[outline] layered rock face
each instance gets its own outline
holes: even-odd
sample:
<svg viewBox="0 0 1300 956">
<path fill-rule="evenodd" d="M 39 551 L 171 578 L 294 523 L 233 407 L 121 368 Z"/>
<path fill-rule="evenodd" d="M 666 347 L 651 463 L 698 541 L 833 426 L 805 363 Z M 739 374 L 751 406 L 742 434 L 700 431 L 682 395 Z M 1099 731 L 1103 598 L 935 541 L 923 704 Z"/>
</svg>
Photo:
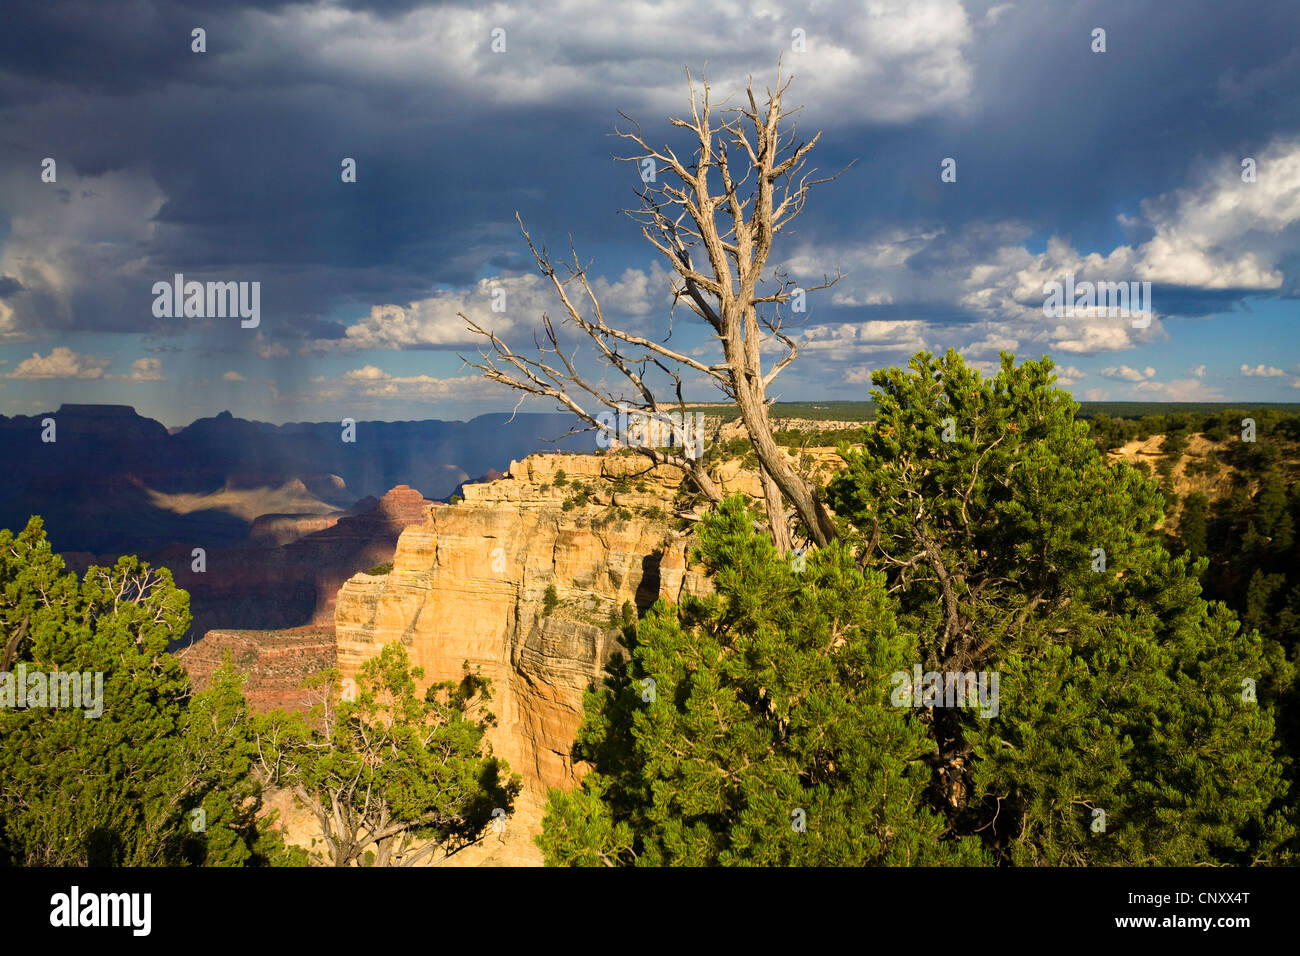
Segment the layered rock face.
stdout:
<svg viewBox="0 0 1300 956">
<path fill-rule="evenodd" d="M 583 690 L 602 679 L 610 660 L 622 657 L 621 620 L 625 603 L 642 610 L 660 596 L 675 602 L 685 593 L 707 589 L 707 578 L 686 563 L 687 538 L 674 532 L 667 516 L 642 513 L 620 518 L 616 509 L 639 507 L 642 501 L 662 506 L 678 478 L 669 468 L 646 474 L 644 460 L 615 456 L 537 456 L 512 464 L 508 478 L 466 487 L 464 503 L 431 510 L 425 522 L 408 527 L 400 536 L 389 575 L 358 574 L 345 583 L 336 600 L 335 627 L 340 671 L 348 677 L 387 643 L 402 641 L 427 683 L 460 677 L 465 662 L 492 680 L 496 725 L 490 735 L 495 753 L 507 760 L 532 792 L 573 785 L 579 775 L 569 753 L 581 718 Z M 565 510 L 561 502 L 575 494 L 574 483 L 586 483 L 591 503 Z M 622 477 L 646 490 L 614 491 L 612 482 Z M 545 599 L 553 586 L 559 603 L 548 612 Z"/>
<path fill-rule="evenodd" d="M 196 691 L 206 690 L 211 684 L 212 677 L 228 654 L 235 667 L 248 676 L 242 690 L 252 711 L 263 712 L 276 708 L 305 711 L 314 701 L 311 694 L 301 687 L 304 680 L 336 665 L 336 650 L 332 627 L 308 626 L 280 631 L 209 631 L 202 640 L 178 652 L 177 657 L 187 670 Z"/>
<path fill-rule="evenodd" d="M 674 530 L 671 508 L 682 474 L 669 467 L 650 468 L 642 455 L 626 453 L 601 455 L 537 455 L 512 463 L 506 478 L 463 486 L 461 503 L 428 511 L 426 519 L 403 530 L 388 575 L 355 574 L 338 593 L 334 619 L 339 669 L 346 678 L 389 643 L 400 640 L 428 683 L 461 677 L 464 662 L 492 681 L 491 709 L 498 721 L 488 734 L 494 751 L 522 776 L 524 786 L 504 840 L 491 839 L 448 862 L 452 864 L 540 864 L 532 838 L 539 830 L 548 787 L 571 788 L 584 772 L 570 752 L 583 715 L 583 690 L 603 680 L 611 663 L 625 657 L 621 627 L 625 604 L 639 613 L 660 597 L 677 604 L 685 594 L 703 594 L 712 588 L 702 568 L 688 564 L 693 535 Z M 721 462 L 711 470 L 722 491 L 762 498 L 758 476 L 735 460 Z M 808 449 L 801 459 L 811 469 L 826 467 L 835 455 L 831 449 Z M 546 596 L 552 586 L 558 602 L 548 611 Z"/>
</svg>

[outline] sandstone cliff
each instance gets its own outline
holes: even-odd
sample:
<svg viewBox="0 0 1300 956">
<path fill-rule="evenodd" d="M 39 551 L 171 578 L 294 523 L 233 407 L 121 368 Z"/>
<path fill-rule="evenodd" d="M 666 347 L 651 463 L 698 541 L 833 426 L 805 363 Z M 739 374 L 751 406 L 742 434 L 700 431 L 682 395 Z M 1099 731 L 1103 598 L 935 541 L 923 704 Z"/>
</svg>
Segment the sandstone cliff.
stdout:
<svg viewBox="0 0 1300 956">
<path fill-rule="evenodd" d="M 389 574 L 355 574 L 339 589 L 334 614 L 338 666 L 343 677 L 353 676 L 362 663 L 393 641 L 402 641 L 426 684 L 460 677 L 465 662 L 492 681 L 494 725 L 488 735 L 493 748 L 522 777 L 524 786 L 504 840 L 490 835 L 479 845 L 452 858 L 451 865 L 541 863 L 531 838 L 538 832 L 548 787 L 572 788 L 583 772 L 570 753 L 581 719 L 583 690 L 602 681 L 611 662 L 626 655 L 621 643 L 624 606 L 639 613 L 660 597 L 676 603 L 687 593 L 704 593 L 711 587 L 702 569 L 688 564 L 694 538 L 673 517 L 682 474 L 669 467 L 652 468 L 642 456 L 627 452 L 602 455 L 536 455 L 511 463 L 507 476 L 461 487 L 462 500 L 449 507 L 428 507 L 423 521 L 407 526 L 398 540 Z M 739 459 L 719 461 L 711 470 L 722 491 L 762 498 L 758 476 Z M 801 451 L 801 464 L 819 472 L 838 460 L 832 448 Z M 547 609 L 547 589 L 554 588 L 558 603 Z"/>
<path fill-rule="evenodd" d="M 581 719 L 583 690 L 602 679 L 611 658 L 622 658 L 621 621 L 625 603 L 642 610 L 661 596 L 673 601 L 709 586 L 700 569 L 687 566 L 688 537 L 674 529 L 662 507 L 672 499 L 680 478 L 671 468 L 648 471 L 640 457 L 552 455 L 512 462 L 507 478 L 465 487 L 463 503 L 430 510 L 425 522 L 407 527 L 398 542 L 390 574 L 358 574 L 344 584 L 336 600 L 335 627 L 340 671 L 347 677 L 388 642 L 402 641 L 427 682 L 460 677 L 464 661 L 492 680 L 496 725 L 488 735 L 494 749 L 523 779 L 525 789 L 505 843 L 489 837 L 481 851 L 454 862 L 541 862 L 530 838 L 537 830 L 547 787 L 571 787 L 582 773 L 569 752 Z M 548 612 L 544 601 L 549 587 L 554 587 L 559 603 Z M 585 491 L 587 504 L 573 506 L 573 498 Z"/>
<path fill-rule="evenodd" d="M 513 464 L 506 479 L 464 487 L 465 501 L 451 507 L 432 509 L 424 522 L 408 527 L 399 538 L 390 574 L 353 576 L 337 596 L 335 627 L 340 670 L 347 677 L 385 644 L 400 639 L 429 682 L 458 677 L 465 661 L 493 680 L 494 748 L 532 789 L 572 785 L 576 774 L 568 753 L 580 718 L 582 690 L 601 678 L 611 657 L 621 653 L 620 624 L 624 604 L 643 609 L 661 596 L 676 602 L 684 592 L 706 587 L 702 574 L 686 566 L 687 539 L 673 529 L 667 516 L 630 512 L 644 502 L 662 505 L 676 483 L 676 473 L 646 473 L 641 459 L 590 456 L 537 456 Z M 564 510 L 562 504 L 584 480 L 592 488 L 587 505 Z M 646 491 L 614 492 L 611 479 L 636 475 Z M 555 587 L 559 604 L 548 613 L 544 598 L 549 587 Z M 553 485 L 562 470 L 562 486 Z"/>
</svg>

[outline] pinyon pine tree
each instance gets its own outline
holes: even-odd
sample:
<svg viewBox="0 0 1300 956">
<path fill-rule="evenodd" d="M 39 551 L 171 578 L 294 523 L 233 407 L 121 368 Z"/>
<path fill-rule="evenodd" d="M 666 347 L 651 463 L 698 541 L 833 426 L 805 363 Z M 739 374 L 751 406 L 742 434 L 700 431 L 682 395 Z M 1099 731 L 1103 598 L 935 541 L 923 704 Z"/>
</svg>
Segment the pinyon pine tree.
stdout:
<svg viewBox="0 0 1300 956">
<path fill-rule="evenodd" d="M 416 689 L 423 669 L 411 667 L 405 646 L 394 641 L 360 667 L 354 694 L 342 694 L 337 672 L 328 670 L 308 682 L 324 692 L 324 699 L 307 715 L 276 710 L 253 719 L 258 771 L 268 785 L 289 789 L 314 815 L 321 829 L 327 865 L 409 866 L 438 862 L 481 838 L 497 809 L 508 811 L 520 788 L 519 777 L 491 754 L 484 735 L 493 718 L 482 709 L 489 697 L 488 682 L 467 670 L 461 682 L 435 682 L 421 698 Z"/>
<path fill-rule="evenodd" d="M 0 670 L 48 674 L 74 672 L 102 675 L 102 698 L 91 717 L 83 707 L 0 707 L 0 864 L 52 866 L 239 865 L 292 862 L 268 820 L 259 820 L 260 790 L 252 777 L 245 702 L 234 670 L 222 668 L 210 690 L 194 695 L 184 669 L 167 650 L 170 641 L 185 631 L 190 621 L 187 593 L 175 587 L 169 572 L 124 556 L 112 567 L 90 567 L 80 581 L 51 549 L 38 517 L 17 535 L 0 529 Z"/>
<path fill-rule="evenodd" d="M 1157 483 L 1123 463 L 1110 463 L 1094 445 L 1070 395 L 1054 386 L 1050 359 L 1021 365 L 1004 353 L 998 374 L 984 379 L 951 350 L 941 360 L 921 352 L 906 369 L 874 373 L 878 419 L 861 451 L 845 451 L 848 468 L 829 485 L 828 497 L 866 567 L 884 572 L 904 630 L 918 636 L 912 655 L 928 671 L 1000 671 L 1000 712 L 990 719 L 971 709 L 925 707 L 912 723 L 927 730 L 934 774 L 930 798 L 957 834 L 979 834 L 1002 860 L 1019 864 L 1113 863 L 1177 865 L 1277 860 L 1289 830 L 1278 811 L 1286 785 L 1274 735 L 1273 701 L 1291 680 L 1290 665 L 1221 604 L 1203 601 L 1198 578 L 1206 562 L 1168 554 L 1156 529 L 1164 510 Z"/>
<path fill-rule="evenodd" d="M 914 640 L 896 626 L 879 572 L 860 573 L 846 547 L 835 543 L 808 556 L 805 568 L 779 554 L 768 536 L 754 532 L 754 518 L 735 497 L 699 525 L 699 557 L 713 575 L 717 593 L 705 598 L 686 597 L 678 608 L 659 601 L 636 627 L 631 659 L 604 692 L 589 691 L 576 754 L 595 764 L 577 791 L 552 790 L 539 844 L 551 865 L 789 865 L 978 863 L 984 860 L 977 840 L 945 841 L 943 818 L 920 806 L 931 773 L 924 757 L 932 747 L 924 727 L 890 704 L 890 674 L 911 667 Z"/>
</svg>

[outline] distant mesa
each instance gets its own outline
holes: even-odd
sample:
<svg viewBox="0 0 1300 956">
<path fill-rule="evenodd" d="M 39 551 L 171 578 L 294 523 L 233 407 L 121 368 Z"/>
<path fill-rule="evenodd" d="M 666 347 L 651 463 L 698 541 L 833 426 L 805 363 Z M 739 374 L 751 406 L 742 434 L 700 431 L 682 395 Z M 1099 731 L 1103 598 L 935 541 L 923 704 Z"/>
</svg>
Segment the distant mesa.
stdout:
<svg viewBox="0 0 1300 956">
<path fill-rule="evenodd" d="M 241 630 L 209 631 L 203 640 L 177 651 L 177 656 L 200 691 L 211 686 L 213 676 L 228 655 L 238 669 L 248 675 L 243 690 L 250 708 L 261 713 L 272 708 L 307 709 L 312 703 L 310 692 L 302 687 L 304 679 L 336 665 L 336 652 L 333 627 L 305 626 L 277 631 Z"/>
<path fill-rule="evenodd" d="M 506 463 L 555 445 L 547 441 L 570 430 L 573 417 L 562 414 L 487 415 L 468 421 L 361 422 L 358 445 L 341 443 L 338 422 L 274 424 L 237 418 L 228 409 L 173 430 L 137 413 L 131 406 L 66 403 L 55 412 L 0 418 L 0 527 L 21 528 L 33 513 L 44 518 L 47 532 L 56 549 L 97 554 L 141 554 L 184 543 L 209 549 L 249 546 L 252 526 L 261 516 L 305 515 L 313 519 L 348 510 L 370 497 L 375 503 L 396 486 L 407 485 L 433 500 L 446 500 L 471 475 L 497 474 Z M 590 436 L 571 435 L 558 446 L 582 453 L 595 449 Z M 58 422 L 58 442 L 41 444 L 41 420 L 52 415 Z"/>
<path fill-rule="evenodd" d="M 111 418 L 129 417 L 133 418 L 140 417 L 131 405 L 83 404 L 63 403 L 55 414 L 59 416 L 70 417 Z"/>
<path fill-rule="evenodd" d="M 398 485 L 385 494 L 378 504 L 378 510 L 391 519 L 405 524 L 422 520 L 429 503 L 420 492 L 406 485 Z"/>
</svg>

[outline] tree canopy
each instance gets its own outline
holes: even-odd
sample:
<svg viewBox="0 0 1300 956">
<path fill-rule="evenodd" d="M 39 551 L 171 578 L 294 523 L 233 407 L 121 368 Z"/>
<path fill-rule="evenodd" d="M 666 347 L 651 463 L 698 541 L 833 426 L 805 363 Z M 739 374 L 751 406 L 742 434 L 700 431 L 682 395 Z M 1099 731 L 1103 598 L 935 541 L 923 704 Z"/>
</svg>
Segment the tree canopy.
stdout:
<svg viewBox="0 0 1300 956">
<path fill-rule="evenodd" d="M 40 520 L 34 517 L 19 535 L 0 529 L 0 621 L 8 666 L 26 673 L 101 675 L 103 695 L 95 707 L 0 707 L 0 859 L 15 865 L 249 865 L 292 861 L 266 819 L 259 820 L 260 789 L 251 775 L 246 706 L 238 677 L 227 663 L 208 690 L 194 695 L 183 667 L 167 651 L 169 641 L 189 625 L 188 595 L 175 587 L 169 571 L 123 556 L 113 568 L 90 567 L 81 580 L 64 570 L 63 560 L 51 550 Z"/>
<path fill-rule="evenodd" d="M 1165 507 L 1156 481 L 1101 454 L 1069 393 L 1056 388 L 1050 359 L 1017 365 L 1004 353 L 999 372 L 985 378 L 952 351 L 873 374 L 877 420 L 860 449 L 840 448 L 846 464 L 825 491 L 839 523 L 839 539 L 808 556 L 801 574 L 758 541 L 737 502 L 701 524 L 699 556 L 714 578 L 716 596 L 655 607 L 640 623 L 627 669 L 589 697 L 578 750 L 594 767 L 577 792 L 552 794 L 540 844 L 551 864 L 997 862 L 1021 865 L 1281 862 L 1294 830 L 1285 813 L 1286 781 L 1274 731 L 1274 701 L 1290 685 L 1292 665 L 1222 604 L 1203 600 L 1198 579 L 1205 561 L 1169 555 L 1158 529 Z M 995 706 L 979 709 L 925 696 L 906 674 L 997 675 Z M 806 809 L 807 831 L 791 831 L 788 814 Z M 901 675 L 910 693 L 890 697 Z"/>
<path fill-rule="evenodd" d="M 539 841 L 548 863 L 603 865 L 811 865 L 980 863 L 978 841 L 942 841 L 943 818 L 918 805 L 929 780 L 925 729 L 890 704 L 890 674 L 911 668 L 912 640 L 897 628 L 879 573 L 861 574 L 845 546 L 833 543 L 798 566 L 754 530 L 754 518 L 734 496 L 699 527 L 699 557 L 714 576 L 718 593 L 705 598 L 687 597 L 678 608 L 659 601 L 635 629 L 634 649 L 622 677 L 602 692 L 590 691 L 577 751 L 596 767 L 572 794 L 554 790 Z"/>
<path fill-rule="evenodd" d="M 1123 862 L 1141 864 L 1247 861 L 1276 850 L 1287 829 L 1275 811 L 1284 791 L 1268 689 L 1289 682 L 1289 665 L 1277 654 L 1267 657 L 1257 634 L 1244 631 L 1228 608 L 1202 600 L 1197 577 L 1203 565 L 1169 555 L 1156 528 L 1164 512 L 1157 483 L 1122 462 L 1110 463 L 1097 448 L 1068 393 L 1055 387 L 1050 359 L 1016 365 L 1006 353 L 997 374 L 984 378 L 951 350 L 942 358 L 918 354 L 906 369 L 888 369 L 872 376 L 879 417 L 862 450 L 845 452 L 846 470 L 829 484 L 828 501 L 852 527 L 866 565 L 885 571 L 904 626 L 917 635 L 917 653 L 928 670 L 1000 670 L 1003 707 L 988 720 L 961 709 L 935 708 L 930 720 L 937 753 L 935 802 L 944 806 L 955 833 L 979 832 L 1001 855 L 1017 863 Z M 1252 700 L 1242 681 L 1256 681 L 1264 690 Z"/>
<path fill-rule="evenodd" d="M 307 714 L 277 711 L 254 718 L 253 731 L 259 768 L 268 785 L 290 788 L 319 821 L 326 850 L 324 861 L 332 865 L 407 866 L 440 860 L 478 839 L 496 811 L 508 812 L 521 784 L 504 763 L 487 752 L 484 734 L 492 719 L 482 708 L 490 696 L 488 682 L 467 671 L 460 682 L 436 682 L 421 699 L 416 689 L 423 670 L 411 667 L 404 646 L 395 642 L 361 665 L 353 691 L 343 692 L 336 671 L 325 672 L 312 681 L 323 693 L 323 700 Z"/>
</svg>

